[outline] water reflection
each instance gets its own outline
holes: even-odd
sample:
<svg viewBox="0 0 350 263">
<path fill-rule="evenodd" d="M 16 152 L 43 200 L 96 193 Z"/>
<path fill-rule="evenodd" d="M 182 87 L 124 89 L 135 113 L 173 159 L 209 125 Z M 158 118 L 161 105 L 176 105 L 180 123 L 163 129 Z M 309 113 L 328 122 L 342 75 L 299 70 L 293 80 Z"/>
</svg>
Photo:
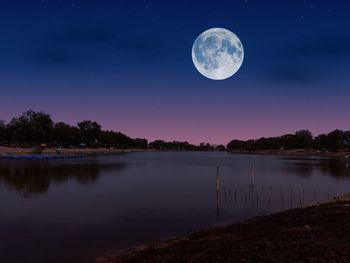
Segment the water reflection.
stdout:
<svg viewBox="0 0 350 263">
<path fill-rule="evenodd" d="M 316 158 L 294 157 L 283 157 L 282 159 L 288 161 L 285 163 L 284 170 L 287 172 L 293 172 L 300 176 L 304 177 L 308 177 L 312 176 L 315 171 L 320 171 L 324 174 L 328 175 L 335 178 L 339 178 L 350 177 L 350 160 L 341 158 Z"/>
<path fill-rule="evenodd" d="M 45 161 L 0 161 L 0 245 L 1 249 L 0 258 L 5 262 L 93 262 L 96 257 L 117 249 L 150 242 L 162 238 L 186 233 L 200 228 L 243 220 L 258 215 L 274 212 L 293 207 L 299 207 L 321 202 L 349 191 L 350 184 L 349 167 L 345 160 L 310 158 L 282 158 L 274 156 L 250 155 L 236 155 L 223 153 L 195 152 L 143 152 L 113 156 L 102 156 L 79 160 Z M 19 193 L 22 196 L 35 196 L 36 198 L 18 198 Z"/>
<path fill-rule="evenodd" d="M 81 184 L 91 184 L 97 181 L 101 173 L 110 173 L 119 171 L 125 168 L 125 163 L 105 163 L 86 161 L 44 161 L 35 161 L 17 160 L 15 161 L 0 161 L 0 184 L 4 183 L 9 188 L 15 190 L 24 197 L 30 197 L 37 194 L 42 194 L 47 192 L 51 184 L 60 184 L 68 181 L 69 180 L 73 180 Z"/>
<path fill-rule="evenodd" d="M 254 168 L 254 164 L 249 165 L 245 164 L 244 171 L 241 175 L 236 174 L 235 178 L 228 173 L 219 173 L 219 168 L 217 168 L 216 183 L 216 196 L 215 196 L 218 219 L 222 218 L 224 212 L 231 210 L 247 210 L 256 211 L 261 214 L 267 212 L 275 212 L 290 208 L 303 207 L 318 202 L 329 200 L 338 190 L 334 182 L 340 179 L 350 180 L 350 160 L 337 158 L 319 158 L 297 157 L 281 157 L 282 162 L 276 166 L 276 170 L 265 171 L 263 162 L 257 163 L 258 169 Z M 297 177 L 287 179 L 287 175 L 291 176 L 296 175 Z M 327 180 L 327 176 L 334 179 Z M 302 177 L 302 180 L 296 179 Z"/>
<path fill-rule="evenodd" d="M 330 189 L 320 189 L 312 188 L 298 184 L 282 185 L 272 184 L 268 185 L 263 183 L 259 184 L 245 183 L 247 182 L 236 183 L 235 185 L 228 183 L 222 183 L 220 187 L 221 191 L 216 191 L 216 197 L 215 195 L 217 214 L 217 218 L 221 219 L 223 213 L 227 213 L 229 211 L 250 211 L 254 213 L 262 214 L 270 212 L 275 212 L 290 208 L 302 207 L 318 201 L 329 200 L 330 198 Z"/>
</svg>

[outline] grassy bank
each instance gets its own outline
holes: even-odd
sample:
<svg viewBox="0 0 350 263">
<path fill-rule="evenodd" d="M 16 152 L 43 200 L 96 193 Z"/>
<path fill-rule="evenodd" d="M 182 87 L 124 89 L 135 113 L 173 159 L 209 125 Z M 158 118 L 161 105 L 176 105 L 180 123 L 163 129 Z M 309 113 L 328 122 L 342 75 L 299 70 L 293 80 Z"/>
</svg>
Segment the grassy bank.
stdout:
<svg viewBox="0 0 350 263">
<path fill-rule="evenodd" d="M 115 154 L 129 152 L 146 151 L 142 149 L 119 149 L 97 148 L 61 148 L 63 149 L 58 149 L 60 150 L 60 154 L 73 155 L 88 155 L 109 154 Z M 0 146 L 0 155 L 4 155 L 9 154 L 7 155 L 24 154 L 33 154 L 38 153 L 38 149 L 33 148 L 15 147 L 8 147 Z M 56 154 L 56 152 L 57 148 L 46 148 L 41 151 L 41 154 L 45 154 L 49 155 Z"/>
<path fill-rule="evenodd" d="M 257 217 L 242 223 L 237 223 L 223 227 L 205 230 L 148 246 L 142 246 L 113 256 L 98 258 L 97 262 L 110 263 L 141 262 L 255 262 L 350 262 L 350 194 L 330 202 L 305 208 L 301 208 L 266 216 Z"/>
</svg>

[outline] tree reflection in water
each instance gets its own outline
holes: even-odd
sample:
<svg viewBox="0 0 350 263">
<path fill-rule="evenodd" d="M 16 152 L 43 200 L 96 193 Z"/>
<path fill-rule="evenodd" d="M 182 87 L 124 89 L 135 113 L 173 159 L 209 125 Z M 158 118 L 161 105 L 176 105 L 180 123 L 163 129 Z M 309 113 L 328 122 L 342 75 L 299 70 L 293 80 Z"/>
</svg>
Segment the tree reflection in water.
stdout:
<svg viewBox="0 0 350 263">
<path fill-rule="evenodd" d="M 6 184 L 10 189 L 14 189 L 24 197 L 31 197 L 37 194 L 43 194 L 47 192 L 51 184 L 60 184 L 68 181 L 69 180 L 74 180 L 81 184 L 91 184 L 97 181 L 101 173 L 114 173 L 125 168 L 127 164 L 121 163 L 108 163 L 92 162 L 87 160 L 75 161 L 37 161 L 17 160 L 15 161 L 0 161 L 0 184 Z"/>
<path fill-rule="evenodd" d="M 285 164 L 284 169 L 289 172 L 293 172 L 300 176 L 307 177 L 311 176 L 315 170 L 321 170 L 325 174 L 331 177 L 335 178 L 339 178 L 350 177 L 350 159 L 338 158 L 323 158 L 301 157 L 283 157 L 283 159 L 287 161 Z"/>
</svg>

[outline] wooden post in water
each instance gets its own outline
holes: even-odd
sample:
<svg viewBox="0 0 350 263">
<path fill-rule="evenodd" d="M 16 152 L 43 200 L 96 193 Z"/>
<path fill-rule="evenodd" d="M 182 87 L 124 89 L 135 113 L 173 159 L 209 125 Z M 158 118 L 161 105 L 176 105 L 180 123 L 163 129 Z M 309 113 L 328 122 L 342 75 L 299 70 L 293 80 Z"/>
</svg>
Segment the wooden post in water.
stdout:
<svg viewBox="0 0 350 263">
<path fill-rule="evenodd" d="M 224 186 L 224 199 L 226 204 L 227 200 L 227 189 L 225 188 L 227 188 L 225 183 Z"/>
<path fill-rule="evenodd" d="M 330 191 L 328 187 L 328 189 L 327 196 L 329 202 L 330 198 Z"/>
<path fill-rule="evenodd" d="M 219 168 L 219 166 L 217 166 L 217 170 L 216 183 L 216 199 L 217 213 L 217 217 L 220 218 L 220 204 L 219 200 L 220 186 Z"/>
<path fill-rule="evenodd" d="M 254 190 L 254 181 L 255 177 L 254 170 L 254 164 L 252 164 L 251 171 L 251 182 L 252 194 Z"/>
<path fill-rule="evenodd" d="M 314 201 L 316 201 L 316 189 L 314 189 Z"/>
<path fill-rule="evenodd" d="M 217 218 L 220 218 L 220 211 L 219 196 L 219 192 L 216 192 L 216 202 L 217 214 Z"/>
<path fill-rule="evenodd" d="M 231 202 L 231 187 L 229 182 L 228 187 L 228 193 L 229 205 Z"/>
<path fill-rule="evenodd" d="M 219 170 L 219 166 L 217 166 L 217 170 L 216 183 L 216 191 L 219 192 L 220 192 L 220 183 Z"/>
</svg>

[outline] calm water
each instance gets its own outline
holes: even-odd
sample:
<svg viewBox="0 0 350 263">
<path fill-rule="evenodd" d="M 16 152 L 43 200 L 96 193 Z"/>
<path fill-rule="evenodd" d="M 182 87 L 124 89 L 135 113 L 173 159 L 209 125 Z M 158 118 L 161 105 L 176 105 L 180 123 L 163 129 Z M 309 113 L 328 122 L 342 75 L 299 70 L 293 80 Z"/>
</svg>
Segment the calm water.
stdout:
<svg viewBox="0 0 350 263">
<path fill-rule="evenodd" d="M 325 200 L 350 191 L 350 176 L 349 161 L 342 159 L 298 158 L 250 155 L 236 155 L 223 153 L 171 152 L 146 152 L 113 156 L 93 157 L 79 160 L 53 161 L 12 161 L 0 160 L 0 262 L 93 262 L 96 256 L 112 253 L 118 249 L 144 243 L 206 227 L 240 220 L 259 215 L 305 205 Z M 219 166 L 219 192 L 216 191 L 217 166 Z"/>
</svg>

